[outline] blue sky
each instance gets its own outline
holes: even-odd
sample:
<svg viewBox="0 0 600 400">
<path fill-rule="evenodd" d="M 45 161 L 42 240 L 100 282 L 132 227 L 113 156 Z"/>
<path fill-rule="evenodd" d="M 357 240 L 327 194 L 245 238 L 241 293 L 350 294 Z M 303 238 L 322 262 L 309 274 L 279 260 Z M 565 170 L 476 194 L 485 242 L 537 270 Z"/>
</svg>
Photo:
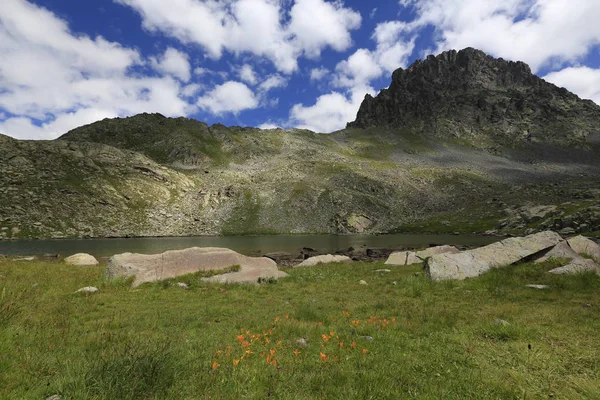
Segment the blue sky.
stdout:
<svg viewBox="0 0 600 400">
<path fill-rule="evenodd" d="M 126 116 L 144 112 L 159 112 L 167 116 L 186 116 L 214 124 L 288 128 L 299 127 L 327 133 L 342 128 L 354 118 L 365 93 L 374 94 L 389 84 L 392 71 L 425 56 L 453 48 L 476 47 L 498 57 L 528 62 L 535 73 L 582 96 L 600 103 L 600 4 L 598 0 L 396 0 L 385 1 L 267 0 L 2 0 L 0 19 L 0 133 L 27 139 L 54 139 L 72 128 L 108 117 Z"/>
</svg>

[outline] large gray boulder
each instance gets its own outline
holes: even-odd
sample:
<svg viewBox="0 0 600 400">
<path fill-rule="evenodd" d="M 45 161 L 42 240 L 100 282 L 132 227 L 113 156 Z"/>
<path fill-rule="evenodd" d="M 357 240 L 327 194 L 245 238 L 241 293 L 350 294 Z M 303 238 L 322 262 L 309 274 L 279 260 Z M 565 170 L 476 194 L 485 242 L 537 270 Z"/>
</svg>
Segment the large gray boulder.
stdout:
<svg viewBox="0 0 600 400">
<path fill-rule="evenodd" d="M 547 231 L 520 238 L 510 238 L 479 248 L 455 254 L 442 254 L 434 255 L 426 260 L 425 267 L 426 274 L 433 280 L 461 280 L 479 275 L 491 269 L 512 264 L 557 245 L 562 239 L 556 232 Z"/>
<path fill-rule="evenodd" d="M 119 254 L 111 257 L 108 263 L 106 274 L 107 278 L 122 276 L 135 276 L 134 287 L 146 282 L 154 282 L 200 271 L 213 270 L 224 270 L 237 265 L 241 267 L 239 272 L 221 275 L 221 279 L 213 276 L 210 281 L 229 282 L 243 282 L 254 283 L 261 277 L 267 279 L 288 276 L 278 269 L 275 261 L 262 257 L 248 257 L 226 248 L 201 248 L 195 247 L 190 249 L 168 251 L 161 254 L 150 255 L 130 253 Z"/>
<path fill-rule="evenodd" d="M 427 258 L 437 254 L 443 254 L 447 253 L 454 254 L 461 252 L 454 246 L 442 245 L 444 246 L 438 246 L 415 252 L 410 251 L 398 252 L 392 253 L 385 263 L 386 265 L 403 266 L 418 264 L 423 262 Z"/>
<path fill-rule="evenodd" d="M 84 253 L 78 253 L 63 259 L 67 265 L 80 266 L 97 266 L 99 263 L 96 258 L 88 254 Z"/>
<path fill-rule="evenodd" d="M 340 255 L 336 255 L 326 254 L 328 255 L 323 255 L 311 257 L 305 260 L 295 267 L 310 267 L 315 266 L 319 264 L 334 263 L 351 263 L 352 259 L 346 256 Z"/>
<path fill-rule="evenodd" d="M 588 259 L 580 258 L 574 260 L 564 266 L 553 269 L 547 272 L 554 274 L 579 274 L 589 272 L 594 272 L 600 276 L 600 267 L 592 260 Z"/>
<path fill-rule="evenodd" d="M 584 254 L 588 255 L 595 259 L 596 261 L 600 262 L 600 245 L 593 241 L 585 237 L 581 236 L 577 236 L 567 240 L 570 247 L 577 253 L 581 255 Z"/>
<path fill-rule="evenodd" d="M 552 259 L 561 259 L 570 260 L 582 258 L 569 246 L 568 241 L 563 240 L 551 249 L 541 257 L 534 261 L 537 263 L 540 263 L 548 261 Z"/>
</svg>

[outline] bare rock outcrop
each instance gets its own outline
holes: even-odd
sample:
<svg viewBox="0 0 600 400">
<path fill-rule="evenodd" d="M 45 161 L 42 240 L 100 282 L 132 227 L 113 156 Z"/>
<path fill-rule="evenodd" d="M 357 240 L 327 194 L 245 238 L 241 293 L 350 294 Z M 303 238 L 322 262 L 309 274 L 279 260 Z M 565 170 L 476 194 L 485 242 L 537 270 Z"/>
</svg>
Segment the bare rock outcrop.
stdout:
<svg viewBox="0 0 600 400">
<path fill-rule="evenodd" d="M 311 257 L 305 260 L 295 267 L 310 267 L 315 266 L 319 264 L 334 263 L 351 263 L 352 259 L 347 256 L 340 255 L 336 255 L 326 254 L 328 255 L 323 255 Z"/>
<path fill-rule="evenodd" d="M 221 248 L 201 248 L 196 247 L 188 249 L 168 251 L 161 254 L 150 255 L 129 253 L 119 254 L 110 258 L 105 277 L 110 278 L 120 276 L 135 276 L 134 287 L 146 282 L 154 282 L 200 271 L 213 270 L 225 270 L 233 266 L 241 266 L 239 271 L 212 277 L 206 280 L 218 282 L 255 283 L 259 277 L 268 279 L 272 278 L 276 279 L 288 275 L 278 270 L 275 261 L 262 257 L 248 257 L 229 249 Z"/>
<path fill-rule="evenodd" d="M 548 249 L 560 243 L 562 239 L 556 232 L 547 231 L 523 237 L 506 239 L 483 247 L 454 254 L 438 254 L 427 259 L 425 265 L 425 273 L 433 280 L 461 280 L 480 275 L 490 269 L 509 265 Z"/>
<path fill-rule="evenodd" d="M 460 252 L 455 246 L 442 245 L 444 246 L 438 246 L 415 252 L 411 251 L 396 252 L 391 254 L 385 263 L 386 265 L 405 266 L 422 263 L 427 258 L 437 254 L 444 254 L 446 253 L 455 254 Z"/>
</svg>

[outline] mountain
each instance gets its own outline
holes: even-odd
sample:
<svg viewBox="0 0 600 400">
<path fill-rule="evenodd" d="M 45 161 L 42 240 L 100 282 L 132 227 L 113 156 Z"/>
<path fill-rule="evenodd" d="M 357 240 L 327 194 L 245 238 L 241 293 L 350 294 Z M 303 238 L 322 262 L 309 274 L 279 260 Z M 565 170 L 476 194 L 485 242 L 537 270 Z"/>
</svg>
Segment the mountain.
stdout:
<svg viewBox="0 0 600 400">
<path fill-rule="evenodd" d="M 494 149 L 499 146 L 538 143 L 554 144 L 564 146 L 582 146 L 600 140 L 600 107 L 589 100 L 585 100 L 532 74 L 528 64 L 493 58 L 478 50 L 467 48 L 460 51 L 451 50 L 416 62 L 406 69 L 397 69 L 392 75 L 391 85 L 374 97 L 367 94 L 358 112 L 356 120 L 348 124 L 349 128 L 390 127 L 404 129 L 420 134 L 461 140 L 482 148 Z"/>
<path fill-rule="evenodd" d="M 208 124 L 185 118 L 167 118 L 159 114 L 142 114 L 127 118 L 107 119 L 72 130 L 55 141 L 21 141 L 0 135 L 0 239 L 37 238 L 206 235 L 231 234 L 438 232 L 482 233 L 489 230 L 501 234 L 530 232 L 549 228 L 591 233 L 600 232 L 600 149 L 595 128 L 600 126 L 597 106 L 532 75 L 525 64 L 494 59 L 468 48 L 459 52 L 446 52 L 394 73 L 392 85 L 374 98 L 367 96 L 355 120 L 348 128 L 330 135 L 301 130 L 269 130 Z M 527 136 L 520 130 L 527 126 Z"/>
</svg>

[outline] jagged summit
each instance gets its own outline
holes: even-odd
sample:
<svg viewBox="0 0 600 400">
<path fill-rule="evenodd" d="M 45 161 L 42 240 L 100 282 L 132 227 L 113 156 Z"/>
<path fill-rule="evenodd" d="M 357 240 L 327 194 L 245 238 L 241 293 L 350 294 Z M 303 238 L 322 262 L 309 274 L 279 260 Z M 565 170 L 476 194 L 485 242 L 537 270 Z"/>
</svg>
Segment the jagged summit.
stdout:
<svg viewBox="0 0 600 400">
<path fill-rule="evenodd" d="M 492 147 L 497 144 L 531 143 L 574 144 L 584 143 L 589 135 L 600 130 L 600 107 L 589 100 L 585 100 L 534 75 L 526 63 L 494 58 L 477 49 L 467 48 L 459 51 L 452 50 L 414 62 L 410 67 L 394 71 L 390 88 L 382 90 L 376 97 L 366 95 L 354 122 L 348 124 L 348 128 L 388 127 L 401 128 L 422 134 L 440 137 L 452 137 L 476 141 L 484 147 Z"/>
</svg>

